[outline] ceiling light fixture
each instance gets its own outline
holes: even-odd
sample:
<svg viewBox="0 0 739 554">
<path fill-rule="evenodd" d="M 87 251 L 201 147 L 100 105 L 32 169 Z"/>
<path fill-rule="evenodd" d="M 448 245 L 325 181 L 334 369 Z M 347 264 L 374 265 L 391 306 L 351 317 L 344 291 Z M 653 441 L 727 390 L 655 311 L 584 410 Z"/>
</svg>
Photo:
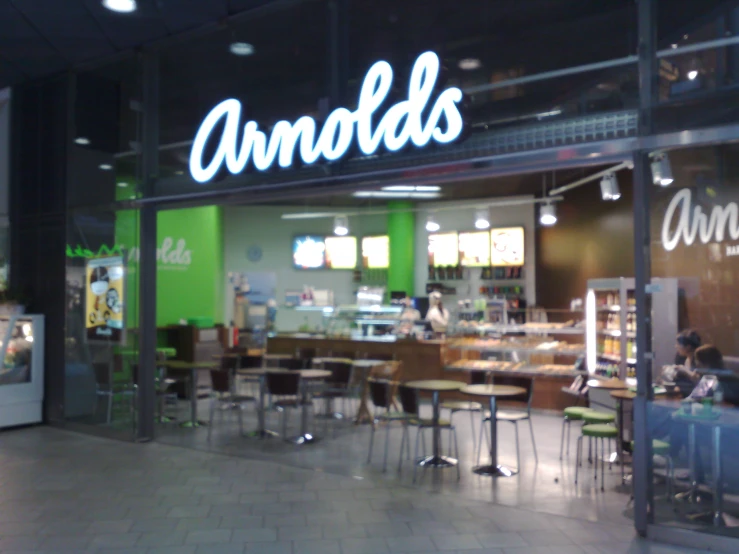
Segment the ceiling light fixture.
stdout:
<svg viewBox="0 0 739 554">
<path fill-rule="evenodd" d="M 346 236 L 349 232 L 348 216 L 342 215 L 337 215 L 334 219 L 334 233 L 339 236 Z"/>
<path fill-rule="evenodd" d="M 398 185 L 388 186 L 382 187 L 382 191 L 403 192 L 437 192 L 441 190 L 440 186 L 420 186 Z"/>
<path fill-rule="evenodd" d="M 110 164 L 105 163 L 99 165 L 99 169 L 105 171 L 109 171 L 113 169 L 113 166 Z"/>
<path fill-rule="evenodd" d="M 687 76 L 690 81 L 695 80 L 698 76 L 699 73 L 696 69 L 688 71 Z"/>
<path fill-rule="evenodd" d="M 118 181 L 117 186 L 121 188 L 125 188 L 129 186 L 130 185 L 126 182 L 119 182 Z"/>
<path fill-rule="evenodd" d="M 475 218 L 475 228 L 482 230 L 490 228 L 490 224 L 489 211 L 486 209 L 477 210 Z"/>
<path fill-rule="evenodd" d="M 548 226 L 552 226 L 557 222 L 556 209 L 556 205 L 552 203 L 545 203 L 540 208 L 540 221 L 541 225 Z"/>
<path fill-rule="evenodd" d="M 74 142 L 79 145 L 88 145 L 91 143 L 90 142 L 89 138 L 85 137 L 78 137 L 74 139 Z"/>
<path fill-rule="evenodd" d="M 616 175 L 612 173 L 603 177 L 600 184 L 602 199 L 605 201 L 615 201 L 620 199 L 621 195 L 619 186 Z"/>
<path fill-rule="evenodd" d="M 255 49 L 252 44 L 244 42 L 234 42 L 230 44 L 229 49 L 232 54 L 239 56 L 249 56 L 255 53 Z"/>
<path fill-rule="evenodd" d="M 380 191 L 358 191 L 352 194 L 353 197 L 358 198 L 398 199 L 435 199 L 440 197 L 440 192 L 412 192 L 392 191 L 382 190 Z"/>
<path fill-rule="evenodd" d="M 671 185 L 674 181 L 671 165 L 667 153 L 660 153 L 655 155 L 654 155 L 651 164 L 651 168 L 654 184 L 664 187 Z"/>
<path fill-rule="evenodd" d="M 102 5 L 107 9 L 114 12 L 121 13 L 131 13 L 137 10 L 137 4 L 136 0 L 102 0 Z"/>
<path fill-rule="evenodd" d="M 436 232 L 440 230 L 440 226 L 435 217 L 434 214 L 428 214 L 425 228 L 429 232 Z"/>
<path fill-rule="evenodd" d="M 479 69 L 482 65 L 481 61 L 476 58 L 463 58 L 458 63 L 458 67 L 463 70 L 468 71 Z"/>
</svg>

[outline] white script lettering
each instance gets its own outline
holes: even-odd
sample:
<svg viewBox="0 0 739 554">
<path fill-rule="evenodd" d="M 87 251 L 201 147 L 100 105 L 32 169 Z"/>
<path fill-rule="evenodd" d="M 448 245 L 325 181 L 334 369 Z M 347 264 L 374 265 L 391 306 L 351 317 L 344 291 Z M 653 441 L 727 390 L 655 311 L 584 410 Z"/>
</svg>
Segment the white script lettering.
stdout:
<svg viewBox="0 0 739 554">
<path fill-rule="evenodd" d="M 156 249 L 156 257 L 158 264 L 169 266 L 189 266 L 192 262 L 192 251 L 186 248 L 186 241 L 182 238 L 178 239 L 175 247 L 173 249 L 174 241 L 172 237 L 164 237 L 161 247 Z M 129 250 L 128 262 L 138 262 L 140 257 L 140 251 L 138 247 L 134 247 Z"/>
<path fill-rule="evenodd" d="M 376 62 L 369 70 L 363 81 L 356 111 L 352 112 L 345 108 L 338 108 L 330 113 L 318 134 L 315 119 L 304 115 L 293 123 L 283 120 L 276 122 L 268 139 L 255 121 L 248 121 L 244 126 L 241 145 L 237 148 L 242 105 L 237 99 L 228 99 L 215 106 L 202 122 L 193 143 L 189 161 L 191 175 L 196 181 L 204 183 L 214 178 L 224 164 L 230 173 L 236 175 L 245 170 L 250 158 L 256 170 L 264 171 L 270 169 L 276 161 L 281 168 L 289 168 L 293 163 L 296 147 L 302 164 L 313 164 L 322 157 L 327 161 L 335 161 L 346 155 L 355 139 L 363 155 L 373 155 L 382 143 L 391 152 L 400 150 L 411 142 L 419 148 L 433 142 L 447 144 L 457 139 L 463 131 L 463 120 L 458 105 L 463 99 L 462 91 L 455 87 L 444 89 L 433 104 L 424 123 L 422 118 L 438 80 L 440 63 L 437 54 L 427 51 L 419 56 L 413 67 L 409 81 L 408 98 L 389 107 L 373 131 L 372 124 L 373 115 L 387 98 L 393 79 L 393 69 L 387 61 Z M 203 155 L 207 143 L 215 127 L 225 116 L 225 123 L 219 144 L 210 162 L 204 167 Z"/>
<path fill-rule="evenodd" d="M 733 240 L 739 240 L 739 207 L 736 202 L 731 202 L 725 206 L 714 206 L 711 211 L 710 216 L 704 213 L 700 206 L 691 207 L 692 193 L 690 189 L 681 189 L 672 199 L 666 210 L 662 227 L 661 238 L 663 246 L 666 251 L 671 251 L 675 249 L 681 240 L 687 246 L 692 245 L 697 237 L 703 245 L 713 241 L 721 243 L 727 234 Z M 677 214 L 677 221 L 673 222 Z"/>
</svg>

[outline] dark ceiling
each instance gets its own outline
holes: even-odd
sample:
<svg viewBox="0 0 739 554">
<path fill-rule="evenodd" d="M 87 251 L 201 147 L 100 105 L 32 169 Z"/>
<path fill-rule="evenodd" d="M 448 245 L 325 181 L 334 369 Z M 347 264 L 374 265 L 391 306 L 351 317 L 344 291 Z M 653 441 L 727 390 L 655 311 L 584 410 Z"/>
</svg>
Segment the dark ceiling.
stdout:
<svg viewBox="0 0 739 554">
<path fill-rule="evenodd" d="M 275 0 L 138 0 L 138 10 L 130 14 L 121 14 L 110 11 L 103 7 L 100 0 L 0 0 L 0 88 L 63 71 L 82 63 L 108 57 L 154 41 L 221 20 L 229 16 L 269 3 Z"/>
</svg>

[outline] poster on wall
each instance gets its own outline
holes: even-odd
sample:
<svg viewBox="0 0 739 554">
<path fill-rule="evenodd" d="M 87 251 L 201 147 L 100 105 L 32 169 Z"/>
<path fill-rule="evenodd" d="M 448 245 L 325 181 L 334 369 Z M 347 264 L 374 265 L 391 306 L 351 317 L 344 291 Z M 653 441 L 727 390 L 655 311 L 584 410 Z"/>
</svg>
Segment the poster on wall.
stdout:
<svg viewBox="0 0 739 554">
<path fill-rule="evenodd" d="M 365 269 L 389 269 L 389 236 L 385 235 L 379 236 L 363 237 L 362 242 L 362 267 Z"/>
<path fill-rule="evenodd" d="M 333 236 L 325 238 L 325 264 L 327 269 L 355 269 L 358 261 L 357 252 L 357 238 L 352 236 Z"/>
<path fill-rule="evenodd" d="M 321 269 L 325 267 L 326 253 L 325 241 L 323 237 L 309 235 L 296 237 L 293 240 L 292 254 L 293 258 L 293 264 L 296 269 Z"/>
<path fill-rule="evenodd" d="M 524 227 L 512 227 L 510 228 L 499 228 L 490 230 L 491 242 L 491 262 L 493 266 L 522 266 L 524 263 Z"/>
<path fill-rule="evenodd" d="M 490 267 L 491 257 L 490 234 L 487 230 L 480 232 L 468 232 L 459 234 L 459 252 L 460 260 L 459 265 L 465 267 Z"/>
<path fill-rule="evenodd" d="M 428 236 L 429 241 L 428 249 L 429 255 L 429 266 L 442 267 L 457 266 L 459 262 L 459 251 L 458 236 L 456 232 L 451 233 L 431 234 Z"/>
<path fill-rule="evenodd" d="M 87 341 L 92 342 L 120 343 L 125 340 L 124 308 L 125 304 L 125 268 L 122 256 L 89 259 L 86 263 L 85 323 Z"/>
</svg>

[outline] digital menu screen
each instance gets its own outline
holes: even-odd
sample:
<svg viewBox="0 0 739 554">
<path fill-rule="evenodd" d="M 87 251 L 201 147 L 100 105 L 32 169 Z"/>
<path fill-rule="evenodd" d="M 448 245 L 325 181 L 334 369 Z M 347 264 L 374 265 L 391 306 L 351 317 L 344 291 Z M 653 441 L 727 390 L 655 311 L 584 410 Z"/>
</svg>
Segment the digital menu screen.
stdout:
<svg viewBox="0 0 739 554">
<path fill-rule="evenodd" d="M 430 234 L 428 250 L 429 254 L 429 265 L 436 267 L 441 267 L 456 266 L 459 262 L 459 251 L 458 236 L 456 232 L 451 233 Z"/>
<path fill-rule="evenodd" d="M 324 237 L 318 236 L 298 236 L 293 239 L 293 246 L 292 251 L 294 267 L 298 269 L 321 269 L 325 267 L 326 263 L 326 247 Z"/>
<path fill-rule="evenodd" d="M 520 266 L 524 264 L 524 227 L 495 228 L 490 231 L 491 241 L 491 262 L 493 266 Z"/>
<path fill-rule="evenodd" d="M 491 257 L 490 234 L 487 230 L 480 232 L 473 232 L 459 233 L 459 265 L 466 267 L 486 267 L 490 266 Z"/>
<path fill-rule="evenodd" d="M 85 323 L 87 340 L 91 342 L 120 343 L 125 342 L 125 268 L 123 258 L 119 256 L 89 259 L 86 264 L 86 285 L 85 302 L 86 316 Z"/>
<path fill-rule="evenodd" d="M 357 265 L 357 241 L 356 237 L 350 236 L 332 236 L 325 238 L 325 256 L 326 268 L 331 269 L 355 269 Z"/>
<path fill-rule="evenodd" d="M 362 240 L 362 267 L 366 269 L 385 269 L 389 268 L 389 236 L 382 236 L 364 237 Z"/>
</svg>

